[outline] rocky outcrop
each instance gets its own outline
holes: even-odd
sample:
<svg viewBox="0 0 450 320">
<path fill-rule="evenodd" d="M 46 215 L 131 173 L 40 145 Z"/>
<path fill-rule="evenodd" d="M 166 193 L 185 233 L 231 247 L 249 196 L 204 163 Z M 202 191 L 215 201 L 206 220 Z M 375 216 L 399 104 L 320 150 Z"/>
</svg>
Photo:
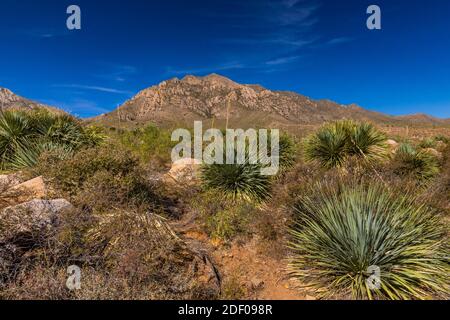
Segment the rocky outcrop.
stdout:
<svg viewBox="0 0 450 320">
<path fill-rule="evenodd" d="M 150 121 L 157 123 L 184 123 L 193 119 L 198 120 L 214 119 L 221 120 L 228 119 L 240 123 L 246 123 L 254 126 L 263 122 L 270 123 L 274 122 L 288 125 L 297 124 L 320 124 L 324 122 L 345 118 L 360 120 L 366 120 L 386 124 L 409 123 L 410 119 L 406 117 L 395 117 L 363 109 L 356 104 L 344 105 L 327 100 L 314 100 L 294 92 L 272 91 L 257 85 L 246 85 L 237 83 L 225 77 L 215 74 L 203 77 L 187 76 L 180 80 L 176 78 L 165 81 L 155 86 L 143 90 L 116 110 L 95 119 L 102 121 L 114 120 L 143 122 Z M 450 123 L 445 120 L 429 117 L 421 119 L 427 124 Z"/>
<path fill-rule="evenodd" d="M 66 200 L 62 199 L 52 200 L 41 200 L 35 199 L 21 204 L 3 209 L 0 213 L 0 219 L 1 223 L 0 230 L 0 242 L 10 242 L 20 236 L 26 235 L 28 239 L 36 237 L 39 237 L 49 231 L 58 224 L 59 216 L 63 211 L 73 208 L 71 204 Z"/>
<path fill-rule="evenodd" d="M 173 164 L 169 172 L 164 176 L 163 180 L 167 183 L 175 183 L 183 185 L 191 185 L 198 184 L 200 179 L 200 175 L 201 161 L 194 159 L 190 158 L 186 158 L 178 161 Z"/>
<path fill-rule="evenodd" d="M 387 146 L 391 153 L 395 154 L 397 151 L 400 145 L 397 141 L 390 139 L 386 141 Z"/>
<path fill-rule="evenodd" d="M 44 105 L 39 103 L 22 97 L 15 94 L 8 89 L 4 88 L 0 88 L 0 109 L 4 110 L 11 109 L 29 110 L 37 108 L 42 108 L 55 111 L 57 110 L 56 108 Z"/>
<path fill-rule="evenodd" d="M 22 180 L 18 174 L 10 174 L 8 175 L 0 175 L 0 189 L 3 193 L 6 189 L 8 189 L 17 185 L 21 183 L 23 181 Z"/>
<path fill-rule="evenodd" d="M 47 188 L 45 183 L 42 177 L 39 177 L 32 179 L 14 186 L 7 192 L 12 192 L 18 194 L 17 201 L 19 203 L 25 202 L 34 199 L 44 199 L 47 195 Z"/>
<path fill-rule="evenodd" d="M 17 266 L 26 252 L 41 245 L 50 233 L 58 224 L 59 218 L 63 211 L 73 209 L 72 205 L 67 201 L 63 199 L 51 200 L 42 200 L 36 199 L 17 205 L 8 207 L 0 211 L 0 284 L 10 280 L 9 277 L 14 275 L 13 271 Z"/>
<path fill-rule="evenodd" d="M 0 209 L 33 200 L 34 199 L 42 199 L 48 196 L 47 187 L 42 177 L 39 177 L 23 182 L 19 174 L 13 174 L 11 175 L 0 176 L 0 190 L 1 194 L 0 199 Z"/>
</svg>

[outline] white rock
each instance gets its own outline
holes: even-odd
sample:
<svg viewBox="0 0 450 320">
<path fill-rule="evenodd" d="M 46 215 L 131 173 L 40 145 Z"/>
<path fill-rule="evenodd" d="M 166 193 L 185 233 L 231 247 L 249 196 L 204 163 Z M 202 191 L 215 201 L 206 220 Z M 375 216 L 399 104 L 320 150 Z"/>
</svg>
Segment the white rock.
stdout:
<svg viewBox="0 0 450 320">
<path fill-rule="evenodd" d="M 185 158 L 176 162 L 172 165 L 171 169 L 163 179 L 167 182 L 178 182 L 182 184 L 189 184 L 196 183 L 200 176 L 200 168 L 202 163 L 200 160 L 189 158 Z"/>
</svg>

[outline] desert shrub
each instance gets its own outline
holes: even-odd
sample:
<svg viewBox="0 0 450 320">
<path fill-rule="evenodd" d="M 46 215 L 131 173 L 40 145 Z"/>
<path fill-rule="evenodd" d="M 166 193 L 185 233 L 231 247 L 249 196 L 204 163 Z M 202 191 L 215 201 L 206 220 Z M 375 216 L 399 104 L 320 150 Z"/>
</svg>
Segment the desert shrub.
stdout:
<svg viewBox="0 0 450 320">
<path fill-rule="evenodd" d="M 160 201 L 160 197 L 155 193 L 156 186 L 148 183 L 141 177 L 138 171 L 132 173 L 124 176 L 119 175 L 115 175 L 109 171 L 103 170 L 97 172 L 86 180 L 74 199 L 74 203 L 85 207 L 92 208 L 101 211 L 105 211 L 113 207 L 121 207 L 125 206 L 134 207 L 141 205 L 157 205 Z"/>
<path fill-rule="evenodd" d="M 245 285 L 240 280 L 238 275 L 231 275 L 225 279 L 220 297 L 221 300 L 241 300 L 248 296 L 248 290 Z"/>
<path fill-rule="evenodd" d="M 94 252 L 104 261 L 106 269 L 119 278 L 124 279 L 130 288 L 143 288 L 141 295 L 145 291 L 145 287 L 150 287 L 156 297 L 164 297 L 168 298 L 181 297 L 197 298 L 200 293 L 196 290 L 201 286 L 196 280 L 196 267 L 192 267 L 199 262 L 193 253 L 175 234 L 161 217 L 146 213 L 120 211 L 107 216 L 102 216 L 94 227 L 89 230 L 86 237 L 89 245 L 97 249 L 101 247 L 101 251 Z M 209 295 L 206 291 L 202 294 Z"/>
<path fill-rule="evenodd" d="M 202 177 L 203 185 L 206 190 L 215 190 L 225 198 L 234 201 L 260 202 L 266 199 L 270 196 L 271 181 L 269 176 L 263 175 L 261 173 L 261 165 L 245 163 L 246 164 L 220 164 L 206 165 L 202 167 Z"/>
<path fill-rule="evenodd" d="M 220 194 L 214 191 L 207 191 L 199 194 L 191 200 L 190 205 L 193 210 L 198 213 L 198 223 L 202 226 L 204 230 L 211 238 L 223 241 L 230 241 L 239 236 L 245 236 L 251 234 L 252 231 L 250 226 L 254 218 L 257 214 L 254 205 L 246 202 L 236 203 L 220 196 Z"/>
<path fill-rule="evenodd" d="M 27 167 L 31 167 L 37 164 L 39 156 L 44 152 L 56 150 L 62 151 L 68 154 L 87 146 L 91 146 L 99 144 L 105 138 L 98 135 L 94 135 L 88 130 L 84 128 L 78 120 L 69 115 L 52 113 L 48 111 L 39 109 L 31 111 L 5 111 L 0 114 L 0 168 L 18 169 Z"/>
<path fill-rule="evenodd" d="M 251 221 L 254 208 L 247 204 L 244 204 L 236 207 L 231 207 L 217 212 L 213 215 L 206 218 L 206 230 L 212 238 L 227 241 L 233 240 L 236 236 L 251 232 L 247 229 Z"/>
<path fill-rule="evenodd" d="M 171 159 L 171 151 L 175 144 L 175 143 L 171 141 L 171 133 L 167 130 L 159 128 L 153 125 L 149 125 L 145 127 L 123 132 L 118 136 L 122 144 L 134 152 L 145 162 L 151 162 L 163 168 Z"/>
<path fill-rule="evenodd" d="M 385 135 L 377 130 L 374 126 L 368 123 L 358 123 L 348 120 L 344 120 L 325 125 L 316 133 L 311 136 L 306 140 L 304 153 L 307 161 L 312 161 L 320 163 L 325 168 L 342 167 L 349 157 L 357 157 L 369 161 L 382 160 L 386 155 L 386 147 L 385 143 L 386 139 Z"/>
<path fill-rule="evenodd" d="M 447 146 L 443 151 L 443 158 L 441 171 L 439 175 L 429 184 L 423 194 L 420 195 L 420 201 L 427 203 L 431 205 L 441 212 L 446 213 L 448 217 L 450 213 L 450 146 Z"/>
<path fill-rule="evenodd" d="M 143 205 L 155 208 L 163 205 L 163 197 L 158 195 L 156 183 L 147 181 L 137 158 L 119 146 L 111 145 L 105 145 L 100 147 L 81 150 L 72 156 L 62 160 L 59 156 L 52 153 L 43 154 L 40 163 L 34 170 L 35 174 L 43 175 L 60 195 L 69 198 L 74 204 L 82 207 L 100 210 L 116 207 L 122 207 L 127 205 L 132 207 Z"/>
<path fill-rule="evenodd" d="M 419 143 L 419 147 L 424 149 L 431 148 L 436 148 L 437 144 L 437 140 L 430 138 L 428 138 L 423 140 Z"/>
<path fill-rule="evenodd" d="M 398 175 L 404 177 L 412 177 L 420 181 L 426 181 L 435 177 L 439 172 L 439 163 L 435 156 L 423 150 L 418 150 L 409 144 L 401 144 L 394 157 L 392 165 L 393 165 L 393 171 Z"/>
<path fill-rule="evenodd" d="M 308 197 L 301 198 L 294 208 L 298 221 L 292 230 L 292 240 L 290 245 L 295 253 L 289 265 L 293 275 L 306 282 L 309 287 L 316 288 L 322 297 L 333 296 L 358 299 L 428 299 L 431 293 L 444 294 L 448 291 L 447 277 L 449 268 L 444 236 L 445 232 L 438 217 L 425 206 L 417 205 L 411 196 L 391 193 L 379 184 L 349 186 L 344 184 L 339 189 L 317 185 L 315 200 Z M 379 289 L 371 290 L 367 281 L 371 275 L 370 266 L 380 267 L 381 273 L 381 281 Z"/>
<path fill-rule="evenodd" d="M 62 161 L 53 154 L 43 154 L 42 164 L 36 168 L 36 172 L 50 178 L 57 185 L 59 190 L 73 194 L 77 192 L 87 180 L 99 171 L 107 171 L 117 176 L 126 176 L 134 171 L 138 167 L 139 163 L 138 159 L 131 155 L 127 151 L 112 145 L 108 145 L 100 148 L 91 148 L 80 151 L 73 156 Z"/>
<path fill-rule="evenodd" d="M 43 247 L 32 249 L 16 268 L 15 277 L 0 289 L 1 299 L 201 299 L 217 297 L 217 289 L 205 281 L 200 281 L 198 273 L 203 262 L 170 228 L 163 218 L 146 212 L 117 210 L 107 215 L 95 215 L 76 210 L 63 214 L 57 229 Z M 67 278 L 66 267 L 74 264 L 82 268 L 82 285 L 81 290 L 70 292 L 65 285 Z"/>
<path fill-rule="evenodd" d="M 74 150 L 68 145 L 54 143 L 42 140 L 38 141 L 28 142 L 21 145 L 17 147 L 14 154 L 9 158 L 7 166 L 10 169 L 14 170 L 18 170 L 26 168 L 31 168 L 37 165 L 39 160 L 40 156 L 45 153 L 51 153 L 63 159 L 70 157 L 73 153 Z"/>
<path fill-rule="evenodd" d="M 441 142 L 448 144 L 450 142 L 450 138 L 447 136 L 440 134 L 434 137 L 435 142 L 436 141 Z"/>
<path fill-rule="evenodd" d="M 282 173 L 291 168 L 292 168 L 295 163 L 297 150 L 296 151 L 296 146 L 294 141 L 289 135 L 285 134 L 284 134 L 280 136 L 279 145 L 279 161 L 280 169 L 281 173 Z"/>
<path fill-rule="evenodd" d="M 36 132 L 34 131 L 29 122 L 29 120 L 25 113 L 21 112 L 2 112 L 0 115 L 0 156 L 1 166 L 3 170 L 7 163 L 7 161 L 14 153 L 16 149 L 20 146 L 24 145 L 24 143 L 31 139 Z"/>
<path fill-rule="evenodd" d="M 83 142 L 85 146 L 89 147 L 93 147 L 101 145 L 108 139 L 108 135 L 105 132 L 104 128 L 96 126 L 91 125 L 89 126 L 84 127 L 84 133 Z"/>
</svg>

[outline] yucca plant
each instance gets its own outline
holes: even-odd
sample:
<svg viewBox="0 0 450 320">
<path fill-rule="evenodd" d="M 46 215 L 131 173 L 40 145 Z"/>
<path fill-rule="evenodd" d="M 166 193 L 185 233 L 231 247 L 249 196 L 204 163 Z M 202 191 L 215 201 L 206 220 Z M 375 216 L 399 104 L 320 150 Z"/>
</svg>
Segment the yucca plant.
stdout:
<svg viewBox="0 0 450 320">
<path fill-rule="evenodd" d="M 296 152 L 295 145 L 293 141 L 288 135 L 284 134 L 280 136 L 279 145 L 279 163 L 280 169 L 282 172 L 286 170 L 287 170 L 293 166 L 295 162 Z"/>
<path fill-rule="evenodd" d="M 312 161 L 320 163 L 325 168 L 330 169 L 336 167 L 341 167 L 345 164 L 349 157 L 355 157 L 363 159 L 367 161 L 379 160 L 386 157 L 386 138 L 384 134 L 380 132 L 372 125 L 368 123 L 359 123 L 348 120 L 344 120 L 328 124 L 322 127 L 319 131 L 308 138 L 305 144 L 305 157 L 307 161 Z"/>
<path fill-rule="evenodd" d="M 95 126 L 88 126 L 84 128 L 84 132 L 83 143 L 89 146 L 97 146 L 103 144 L 107 138 L 107 136 L 102 128 Z"/>
<path fill-rule="evenodd" d="M 439 165 L 438 161 L 435 156 L 429 153 L 425 150 L 421 150 L 419 151 L 410 144 L 401 144 L 396 153 L 394 159 L 394 172 L 401 176 L 411 176 L 415 178 L 420 181 L 426 181 L 431 179 L 436 176 L 439 172 Z"/>
<path fill-rule="evenodd" d="M 433 139 L 438 142 L 442 142 L 446 144 L 448 144 L 450 142 L 450 138 L 447 136 L 440 134 L 438 135 Z"/>
<path fill-rule="evenodd" d="M 438 140 L 430 138 L 428 138 L 423 140 L 422 140 L 419 145 L 419 147 L 424 149 L 431 148 L 436 148 Z"/>
<path fill-rule="evenodd" d="M 12 156 L 7 159 L 5 166 L 7 169 L 18 170 L 25 168 L 29 168 L 35 166 L 38 162 L 41 155 L 45 152 L 52 152 L 53 155 L 59 159 L 63 160 L 69 157 L 74 152 L 73 148 L 69 145 L 53 143 L 48 141 L 42 140 L 38 140 L 24 145 L 17 148 Z"/>
<path fill-rule="evenodd" d="M 45 110 L 40 109 L 26 112 L 14 110 L 7 111 L 0 113 L 0 168 L 18 169 L 32 166 L 36 164 L 40 155 L 44 152 L 57 150 L 66 155 L 79 149 L 84 146 L 91 146 L 99 144 L 104 138 L 99 133 L 83 128 L 79 121 L 70 115 L 62 114 L 55 114 Z"/>
<path fill-rule="evenodd" d="M 82 144 L 85 136 L 83 129 L 79 123 L 75 119 L 70 116 L 66 115 L 55 116 L 53 124 L 47 128 L 43 138 L 48 141 L 53 143 L 62 144 L 75 149 L 79 148 Z"/>
<path fill-rule="evenodd" d="M 224 196 L 224 197 L 233 201 L 240 201 L 259 202 L 264 200 L 270 196 L 271 181 L 269 176 L 263 175 L 261 173 L 261 165 L 253 164 L 245 163 L 247 164 L 219 164 L 205 165 L 202 169 L 202 177 L 203 185 L 206 190 L 213 190 L 217 191 Z"/>
<path fill-rule="evenodd" d="M 13 155 L 15 151 L 18 147 L 23 146 L 33 138 L 37 133 L 30 124 L 29 119 L 24 112 L 13 111 L 0 112 L 0 167 L 4 167 L 6 160 Z"/>
<path fill-rule="evenodd" d="M 369 161 L 376 160 L 381 160 L 387 156 L 387 151 L 386 136 L 375 128 L 372 124 L 366 122 L 358 123 L 348 122 L 346 126 L 348 131 L 349 149 L 350 155 L 353 155 L 364 158 Z"/>
<path fill-rule="evenodd" d="M 428 299 L 434 294 L 447 294 L 449 289 L 448 276 L 449 272 L 448 249 L 445 245 L 445 231 L 437 215 L 424 206 L 417 205 L 409 195 L 400 196 L 392 194 L 381 185 L 371 185 L 343 186 L 331 189 L 318 185 L 315 198 L 305 197 L 294 208 L 298 221 L 291 231 L 292 239 L 290 246 L 294 253 L 289 266 L 293 276 L 298 278 L 309 287 L 316 289 L 319 296 L 323 298 L 337 297 L 359 299 Z M 372 270 L 378 269 L 380 273 L 379 282 L 374 286 L 372 280 Z"/>
</svg>

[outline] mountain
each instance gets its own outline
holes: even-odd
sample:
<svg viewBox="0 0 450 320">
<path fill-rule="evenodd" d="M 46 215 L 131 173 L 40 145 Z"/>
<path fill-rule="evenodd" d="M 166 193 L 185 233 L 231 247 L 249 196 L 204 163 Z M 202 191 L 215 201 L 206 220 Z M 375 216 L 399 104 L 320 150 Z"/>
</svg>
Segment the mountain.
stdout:
<svg viewBox="0 0 450 320">
<path fill-rule="evenodd" d="M 37 108 L 43 108 L 54 111 L 58 111 L 56 108 L 41 104 L 36 102 L 17 95 L 8 89 L 0 87 L 0 110 L 4 110 L 13 109 L 29 110 Z"/>
<path fill-rule="evenodd" d="M 314 100 L 296 93 L 284 91 L 272 91 L 258 85 L 242 85 L 215 73 L 204 77 L 188 76 L 180 80 L 176 78 L 166 81 L 140 92 L 134 97 L 112 112 L 101 116 L 94 119 L 106 123 L 144 123 L 150 121 L 160 124 L 170 124 L 191 123 L 195 120 L 208 120 L 215 121 L 219 124 L 229 120 L 230 125 L 242 127 L 269 125 L 289 126 L 315 124 L 319 124 L 328 121 L 346 118 L 358 120 L 367 120 L 378 123 L 397 125 L 417 124 L 432 125 L 450 125 L 450 119 L 445 120 L 426 116 L 415 116 L 395 117 L 372 111 L 366 110 L 357 105 L 343 105 L 327 100 Z"/>
</svg>

